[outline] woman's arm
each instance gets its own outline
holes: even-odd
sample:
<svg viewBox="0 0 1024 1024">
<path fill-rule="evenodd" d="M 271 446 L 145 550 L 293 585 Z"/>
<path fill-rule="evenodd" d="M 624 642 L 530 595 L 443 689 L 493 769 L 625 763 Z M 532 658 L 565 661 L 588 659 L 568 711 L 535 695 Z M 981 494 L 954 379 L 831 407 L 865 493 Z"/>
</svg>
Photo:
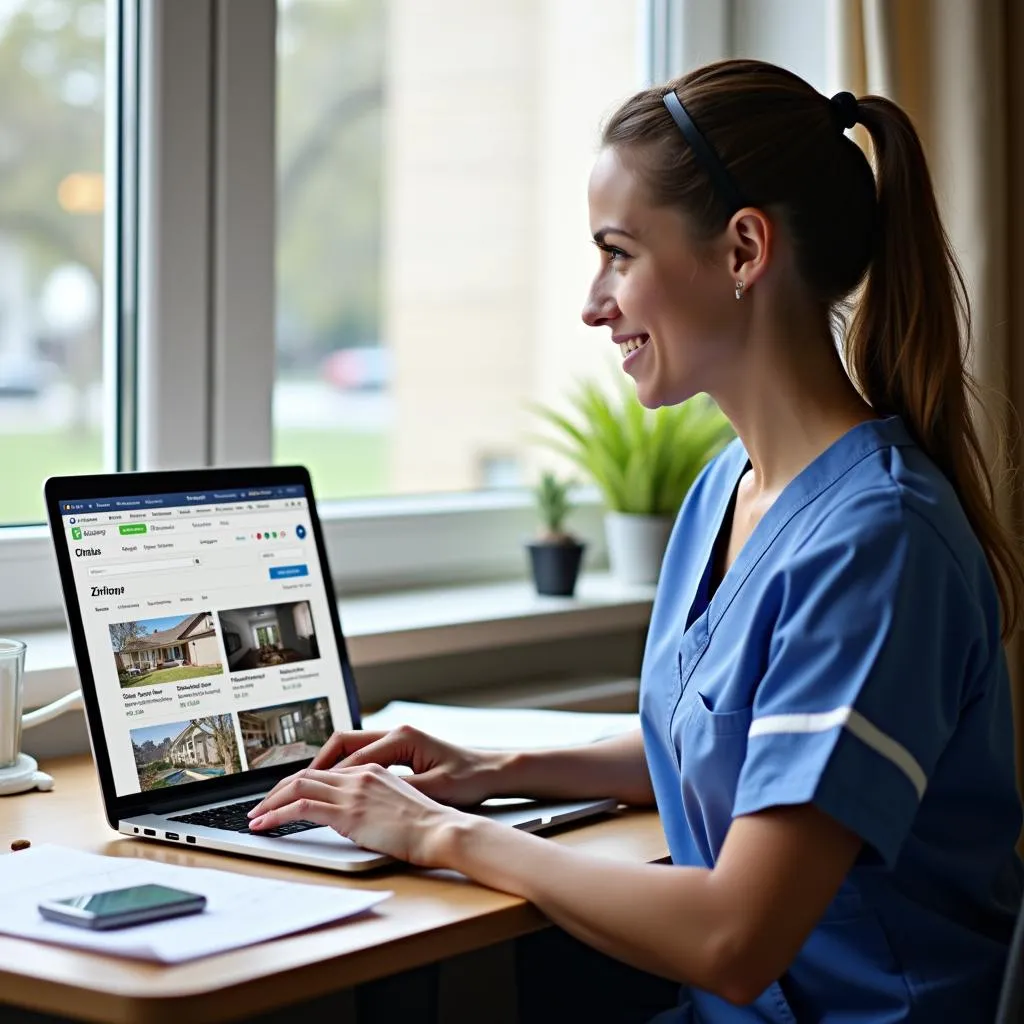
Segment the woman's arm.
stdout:
<svg viewBox="0 0 1024 1024">
<path fill-rule="evenodd" d="M 613 797 L 627 804 L 650 807 L 654 801 L 640 730 L 604 741 L 566 749 L 519 752 L 506 752 L 463 749 L 444 742 L 406 725 L 385 733 L 356 730 L 336 733 L 324 746 L 311 763 L 313 769 L 347 769 L 375 764 L 385 767 L 402 764 L 413 770 L 406 780 L 413 787 L 439 801 L 462 806 L 476 804 L 491 796 L 516 796 L 542 798 Z"/>
<path fill-rule="evenodd" d="M 654 795 L 643 747 L 641 731 L 636 731 L 606 740 L 568 749 L 514 752 L 500 757 L 495 777 L 499 789 L 495 795 L 561 798 L 614 797 L 623 803 L 635 806 L 653 806 Z"/>
<path fill-rule="evenodd" d="M 571 848 L 465 815 L 439 833 L 436 860 L 490 886 L 520 895 L 537 905 L 553 921 L 588 944 L 647 971 L 706 989 L 736 1004 L 750 1002 L 785 971 L 837 893 L 861 847 L 861 839 L 811 805 L 773 809 L 737 819 L 731 827 L 719 859 L 713 870 L 671 866 L 623 864 L 585 854 Z"/>
<path fill-rule="evenodd" d="M 523 896 L 581 940 L 642 969 L 703 988 L 736 1003 L 749 1002 L 785 971 L 833 899 L 862 846 L 860 838 L 812 805 L 774 808 L 734 820 L 714 869 L 628 864 L 594 856 L 440 804 L 376 764 L 330 771 L 309 768 L 282 782 L 251 813 L 250 827 L 256 832 L 300 818 L 327 825 L 361 845 L 428 867 L 453 868 L 484 884 Z"/>
</svg>

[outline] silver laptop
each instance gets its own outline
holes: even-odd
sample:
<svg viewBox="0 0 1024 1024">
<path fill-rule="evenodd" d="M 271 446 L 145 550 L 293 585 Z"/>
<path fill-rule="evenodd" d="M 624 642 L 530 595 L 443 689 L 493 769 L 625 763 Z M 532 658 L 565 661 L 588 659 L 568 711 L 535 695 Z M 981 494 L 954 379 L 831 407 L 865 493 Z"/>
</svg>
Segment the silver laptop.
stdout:
<svg viewBox="0 0 1024 1024">
<path fill-rule="evenodd" d="M 309 476 L 302 467 L 54 477 L 46 481 L 46 504 L 83 693 L 90 739 L 110 826 L 123 833 L 153 840 L 347 872 L 364 871 L 390 863 L 390 858 L 359 847 L 327 828 L 299 821 L 259 835 L 248 832 L 246 813 L 281 779 L 308 765 L 323 742 L 336 730 L 361 728 L 357 691 L 342 632 Z M 613 799 L 569 802 L 492 801 L 477 810 L 515 827 L 535 831 L 604 813 L 615 806 Z"/>
</svg>

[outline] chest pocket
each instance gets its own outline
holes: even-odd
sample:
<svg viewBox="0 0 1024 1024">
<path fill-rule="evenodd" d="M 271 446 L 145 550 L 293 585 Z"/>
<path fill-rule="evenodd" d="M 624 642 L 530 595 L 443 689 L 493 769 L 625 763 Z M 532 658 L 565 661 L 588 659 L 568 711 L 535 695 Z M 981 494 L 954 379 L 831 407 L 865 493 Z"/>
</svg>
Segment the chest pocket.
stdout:
<svg viewBox="0 0 1024 1024">
<path fill-rule="evenodd" d="M 685 687 L 673 737 L 680 760 L 681 795 L 688 824 L 706 862 L 710 867 L 716 860 L 731 822 L 738 780 L 746 755 L 749 730 L 752 718 L 752 707 L 716 712 L 710 700 L 692 679 L 690 685 Z"/>
</svg>

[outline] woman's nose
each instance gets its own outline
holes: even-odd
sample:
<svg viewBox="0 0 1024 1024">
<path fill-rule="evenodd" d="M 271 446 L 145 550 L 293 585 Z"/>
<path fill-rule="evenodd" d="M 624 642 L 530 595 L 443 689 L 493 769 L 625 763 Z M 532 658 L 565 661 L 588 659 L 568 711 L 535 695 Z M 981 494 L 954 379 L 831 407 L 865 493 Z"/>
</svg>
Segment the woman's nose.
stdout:
<svg viewBox="0 0 1024 1024">
<path fill-rule="evenodd" d="M 618 308 L 613 297 L 607 294 L 601 294 L 595 290 L 591 290 L 584 305 L 582 312 L 583 322 L 589 326 L 595 327 L 605 325 L 617 319 L 619 313 Z"/>
</svg>

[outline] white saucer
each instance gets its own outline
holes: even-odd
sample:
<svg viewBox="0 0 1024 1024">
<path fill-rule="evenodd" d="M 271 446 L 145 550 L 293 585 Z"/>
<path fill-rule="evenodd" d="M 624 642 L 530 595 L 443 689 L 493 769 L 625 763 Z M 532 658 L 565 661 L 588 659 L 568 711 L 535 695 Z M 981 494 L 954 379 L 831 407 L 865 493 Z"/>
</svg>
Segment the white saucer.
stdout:
<svg viewBox="0 0 1024 1024">
<path fill-rule="evenodd" d="M 53 789 L 54 781 L 51 776 L 39 770 L 35 759 L 23 753 L 19 753 L 16 764 L 7 768 L 0 768 L 0 796 L 10 795 L 36 789 L 47 791 Z"/>
</svg>

